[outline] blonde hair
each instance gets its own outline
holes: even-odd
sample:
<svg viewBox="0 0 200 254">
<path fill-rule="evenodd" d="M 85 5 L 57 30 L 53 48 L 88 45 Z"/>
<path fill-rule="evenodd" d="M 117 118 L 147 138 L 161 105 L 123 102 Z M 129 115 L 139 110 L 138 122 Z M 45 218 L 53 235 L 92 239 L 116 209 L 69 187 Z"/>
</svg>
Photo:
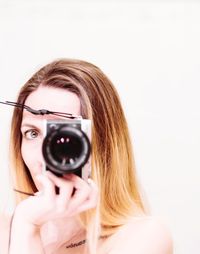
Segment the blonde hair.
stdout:
<svg viewBox="0 0 200 254">
<path fill-rule="evenodd" d="M 92 119 L 92 177 L 99 187 L 99 203 L 98 208 L 85 212 L 81 217 L 83 224 L 87 227 L 90 240 L 95 230 L 98 235 L 100 229 L 101 236 L 113 234 L 119 227 L 126 223 L 127 219 L 131 216 L 146 212 L 144 206 L 137 181 L 130 137 L 127 125 L 118 94 L 111 82 L 99 68 L 90 63 L 81 60 L 65 59 L 59 59 L 45 66 L 33 75 L 21 89 L 17 101 L 19 103 L 25 103 L 27 97 L 40 86 L 47 86 L 65 89 L 75 93 L 79 96 L 81 104 L 81 113 L 84 118 Z M 19 134 L 22 120 L 22 110 L 15 108 L 13 114 L 11 130 L 11 144 L 12 166 L 15 176 L 15 188 L 27 192 L 33 192 L 37 191 L 28 169 L 23 161 L 21 153 L 21 142 L 22 138 Z M 18 203 L 25 198 L 24 194 L 16 193 L 16 199 Z M 94 230 L 94 220 L 96 223 Z"/>
</svg>

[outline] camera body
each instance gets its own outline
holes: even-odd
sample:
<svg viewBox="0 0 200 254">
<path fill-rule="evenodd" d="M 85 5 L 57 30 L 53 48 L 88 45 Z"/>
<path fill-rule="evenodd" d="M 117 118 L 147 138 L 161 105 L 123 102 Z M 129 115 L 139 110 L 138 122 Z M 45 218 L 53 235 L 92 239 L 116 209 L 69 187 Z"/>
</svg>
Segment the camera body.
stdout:
<svg viewBox="0 0 200 254">
<path fill-rule="evenodd" d="M 91 151 L 91 121 L 87 119 L 69 119 L 65 120 L 61 119 L 56 119 L 54 120 L 45 120 L 44 124 L 45 136 L 42 147 L 42 151 L 45 163 L 44 170 L 49 170 L 58 176 L 60 176 L 71 173 L 75 174 L 79 176 L 85 180 L 87 180 L 91 173 L 91 161 L 90 157 Z"/>
</svg>

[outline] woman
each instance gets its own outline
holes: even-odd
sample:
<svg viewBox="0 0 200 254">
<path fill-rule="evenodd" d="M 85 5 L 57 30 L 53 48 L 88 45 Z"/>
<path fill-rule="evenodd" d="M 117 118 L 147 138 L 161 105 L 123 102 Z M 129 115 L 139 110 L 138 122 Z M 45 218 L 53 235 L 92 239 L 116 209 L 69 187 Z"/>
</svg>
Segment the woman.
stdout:
<svg viewBox="0 0 200 254">
<path fill-rule="evenodd" d="M 11 144 L 12 166 L 15 177 L 16 200 L 17 204 L 11 225 L 4 228 L 10 228 L 9 241 L 9 254 L 74 253 L 120 254 L 124 253 L 147 254 L 172 254 L 172 245 L 170 235 L 162 224 L 147 215 L 138 186 L 128 128 L 117 92 L 110 81 L 99 68 L 87 62 L 69 59 L 62 59 L 53 62 L 43 67 L 22 87 L 17 100 L 14 111 L 12 121 Z M 69 113 L 74 116 L 80 116 L 85 119 L 90 119 L 92 123 L 92 145 L 91 166 L 92 170 L 91 179 L 84 180 L 74 174 L 69 174 L 59 177 L 49 171 L 42 173 L 44 161 L 41 149 L 44 137 L 43 124 L 44 120 L 61 118 L 59 116 L 43 113 L 33 114 L 33 110 L 41 113 L 41 109 L 57 112 Z M 55 187 L 60 188 L 58 193 Z"/>
</svg>

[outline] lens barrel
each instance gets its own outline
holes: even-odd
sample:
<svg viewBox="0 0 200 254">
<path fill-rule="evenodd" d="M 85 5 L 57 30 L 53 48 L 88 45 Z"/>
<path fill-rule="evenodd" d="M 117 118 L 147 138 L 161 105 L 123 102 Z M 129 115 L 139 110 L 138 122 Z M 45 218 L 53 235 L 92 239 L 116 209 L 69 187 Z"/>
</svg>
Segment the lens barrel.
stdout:
<svg viewBox="0 0 200 254">
<path fill-rule="evenodd" d="M 47 168 L 53 172 L 57 174 L 63 174 L 74 173 L 78 170 L 85 165 L 89 158 L 91 148 L 89 139 L 85 133 L 81 130 L 77 128 L 67 125 L 62 125 L 58 128 L 54 128 L 48 132 L 43 142 L 42 148 L 43 156 L 45 160 Z"/>
</svg>

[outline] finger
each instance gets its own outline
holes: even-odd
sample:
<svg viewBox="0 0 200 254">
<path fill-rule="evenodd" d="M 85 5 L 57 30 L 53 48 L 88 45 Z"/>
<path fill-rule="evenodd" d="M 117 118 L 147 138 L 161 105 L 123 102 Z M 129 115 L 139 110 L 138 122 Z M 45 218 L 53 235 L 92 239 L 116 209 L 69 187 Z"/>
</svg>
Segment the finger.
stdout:
<svg viewBox="0 0 200 254">
<path fill-rule="evenodd" d="M 41 183 L 42 187 L 39 191 L 40 195 L 42 192 L 42 194 L 52 198 L 55 197 L 55 189 L 53 184 L 52 181 L 51 181 L 44 175 L 37 175 L 36 177 L 37 181 L 39 181 Z"/>
<path fill-rule="evenodd" d="M 87 197 L 89 195 L 90 191 L 90 187 L 86 181 L 79 177 L 75 175 L 73 175 L 70 177 L 70 181 L 72 181 L 74 186 L 75 190 L 73 197 L 73 198 L 77 198 L 75 197 L 78 196 L 84 200 L 84 196 Z"/>
<path fill-rule="evenodd" d="M 91 193 L 90 197 L 83 203 L 79 206 L 78 207 L 76 211 L 77 215 L 79 213 L 81 213 L 90 209 L 92 209 L 96 207 L 97 207 L 99 198 L 98 197 L 98 191 L 94 190 Z M 75 214 L 76 213 L 72 214 L 75 215 Z"/>
<path fill-rule="evenodd" d="M 70 201 L 70 206 L 71 210 L 70 212 L 74 215 L 82 212 L 89 209 L 96 207 L 98 202 L 98 189 L 96 184 L 90 179 L 89 181 L 89 185 L 86 181 L 85 183 L 88 185 L 89 191 L 89 192 L 83 196 L 79 192 L 77 195 L 74 199 Z"/>
<path fill-rule="evenodd" d="M 37 191 L 39 192 L 35 192 L 34 195 L 35 196 L 42 196 L 43 194 L 43 192 L 41 191 Z"/>
<path fill-rule="evenodd" d="M 64 175 L 64 178 L 72 182 L 73 182 L 74 188 L 77 190 L 81 189 L 82 191 L 82 188 L 88 187 L 88 186 L 87 182 L 80 177 L 74 174 L 67 174 L 69 175 Z"/>
<path fill-rule="evenodd" d="M 46 171 L 45 173 L 47 176 L 56 186 L 61 188 L 62 187 L 68 185 L 73 185 L 73 183 L 69 180 L 62 177 L 59 177 L 55 175 L 49 171 Z"/>
<path fill-rule="evenodd" d="M 72 182 L 74 187 L 74 191 L 73 195 L 72 200 L 75 200 L 77 199 L 77 202 L 82 202 L 86 199 L 89 194 L 90 190 L 90 188 L 86 181 L 81 178 L 78 176 L 74 174 L 71 174 L 64 176 L 66 180 L 67 179 L 71 182 Z M 75 201 L 74 202 L 75 205 Z"/>
<path fill-rule="evenodd" d="M 90 194 L 89 196 L 85 203 L 80 207 L 79 206 L 79 211 L 81 212 L 88 209 L 95 208 L 97 206 L 99 198 L 99 193 L 98 188 L 94 181 L 92 179 L 88 179 L 89 181 L 88 180 L 91 190 Z"/>
<path fill-rule="evenodd" d="M 56 186 L 59 187 L 59 193 L 60 194 L 56 195 L 57 202 L 57 208 L 59 211 L 63 211 L 67 209 L 69 201 L 71 198 L 73 191 L 74 187 L 72 182 L 68 180 L 63 178 L 64 177 L 58 177 L 54 175 L 54 174 L 50 172 L 46 172 L 47 176 L 51 179 Z"/>
</svg>

